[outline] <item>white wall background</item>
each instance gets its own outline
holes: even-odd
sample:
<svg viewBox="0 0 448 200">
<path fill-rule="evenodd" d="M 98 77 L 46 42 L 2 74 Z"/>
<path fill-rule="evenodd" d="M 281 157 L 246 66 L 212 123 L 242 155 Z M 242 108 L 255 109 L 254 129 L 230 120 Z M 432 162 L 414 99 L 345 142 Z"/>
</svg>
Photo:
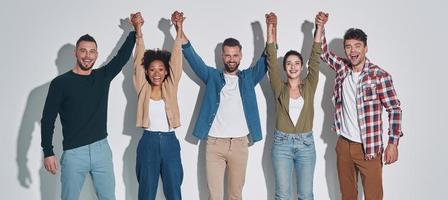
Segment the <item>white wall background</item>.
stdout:
<svg viewBox="0 0 448 200">
<path fill-rule="evenodd" d="M 448 3 L 439 0 L 415 1 L 398 0 L 394 1 L 325 1 L 321 0 L 285 1 L 278 2 L 249 0 L 243 1 L 184 1 L 176 0 L 154 1 L 48 1 L 33 1 L 15 0 L 0 3 L 0 17 L 3 21 L 0 41 L 1 69 L 1 105 L 0 119 L 2 131 L 0 143 L 0 193 L 1 199 L 58 199 L 60 191 L 59 174 L 54 177 L 43 170 L 40 143 L 40 118 L 49 83 L 54 77 L 70 69 L 74 64 L 73 52 L 74 44 L 79 36 L 86 33 L 92 34 L 97 40 L 100 54 L 97 63 L 97 67 L 115 54 L 117 46 L 123 41 L 123 31 L 129 26 L 120 26 L 120 19 L 127 18 L 130 12 L 141 11 L 145 19 L 144 36 L 148 48 L 171 49 L 173 29 L 169 30 L 166 21 L 175 9 L 182 10 L 186 15 L 185 30 L 198 52 L 208 64 L 215 65 L 215 47 L 225 38 L 231 36 L 238 38 L 242 42 L 244 56 L 241 67 L 246 68 L 262 51 L 265 34 L 264 14 L 269 11 L 277 12 L 279 19 L 279 55 L 283 55 L 288 49 L 296 49 L 303 52 L 306 58 L 310 53 L 314 15 L 321 9 L 331 14 L 327 27 L 327 39 L 341 53 L 341 38 L 345 30 L 351 27 L 363 28 L 368 35 L 369 58 L 392 74 L 403 109 L 403 130 L 405 134 L 399 146 L 400 155 L 397 164 L 384 167 L 385 200 L 407 199 L 441 199 L 445 196 L 448 165 L 446 143 L 448 137 L 442 123 L 447 123 L 446 88 L 446 50 L 448 30 L 445 13 Z M 142 131 L 134 127 L 136 99 L 132 85 L 131 68 L 130 62 L 113 82 L 110 93 L 108 122 L 109 140 L 113 149 L 117 199 L 137 199 L 137 184 L 134 172 L 136 146 Z M 201 88 L 194 74 L 186 64 L 179 92 L 182 126 L 176 132 L 181 141 L 183 165 L 185 175 L 182 188 L 184 199 L 206 199 L 207 193 L 203 162 L 204 148 L 191 137 L 194 121 L 198 113 Z M 316 94 L 314 127 L 317 155 L 314 189 L 316 199 L 339 199 L 334 150 L 336 137 L 329 129 L 332 119 L 333 108 L 330 100 L 334 74 L 322 64 L 319 86 Z M 270 136 L 274 127 L 274 110 L 272 96 L 268 83 L 264 80 L 256 89 L 263 130 L 266 139 L 250 147 L 248 170 L 244 192 L 244 199 L 272 199 L 274 185 L 269 153 L 272 140 Z M 82 199 L 95 199 L 91 183 L 87 181 L 82 194 Z M 57 154 L 61 154 L 61 130 L 58 124 L 54 141 Z M 160 189 L 159 199 L 164 199 Z"/>
</svg>

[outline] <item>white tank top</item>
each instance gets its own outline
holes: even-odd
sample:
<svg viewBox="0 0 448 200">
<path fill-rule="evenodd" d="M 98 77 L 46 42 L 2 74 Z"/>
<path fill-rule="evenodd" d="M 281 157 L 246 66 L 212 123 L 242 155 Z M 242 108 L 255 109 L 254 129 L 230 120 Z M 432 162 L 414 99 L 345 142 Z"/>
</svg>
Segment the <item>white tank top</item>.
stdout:
<svg viewBox="0 0 448 200">
<path fill-rule="evenodd" d="M 289 101 L 289 116 L 294 126 L 296 126 L 299 116 L 304 104 L 304 100 L 301 96 L 296 99 L 290 98 Z"/>
<path fill-rule="evenodd" d="M 152 100 L 152 98 L 149 102 L 149 118 L 150 122 L 149 127 L 145 130 L 152 131 L 169 132 L 174 130 L 175 129 L 170 129 L 165 109 L 165 104 L 163 100 Z"/>
</svg>

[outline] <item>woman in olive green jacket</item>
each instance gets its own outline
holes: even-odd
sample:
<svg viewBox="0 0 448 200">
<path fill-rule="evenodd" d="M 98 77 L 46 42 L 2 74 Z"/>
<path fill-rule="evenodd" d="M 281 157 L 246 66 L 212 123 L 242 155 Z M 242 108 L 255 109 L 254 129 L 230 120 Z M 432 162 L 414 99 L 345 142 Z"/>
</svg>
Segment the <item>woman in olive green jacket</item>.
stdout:
<svg viewBox="0 0 448 200">
<path fill-rule="evenodd" d="M 283 69 L 285 70 L 287 81 L 282 81 L 279 66 L 277 59 L 276 40 L 276 32 L 277 18 L 274 13 L 266 14 L 266 21 L 268 28 L 267 60 L 269 77 L 276 103 L 276 130 L 274 134 L 274 140 L 271 152 L 275 178 L 275 199 L 290 199 L 292 176 L 294 170 L 296 171 L 297 189 L 297 195 L 298 199 L 313 199 L 313 179 L 316 156 L 312 130 L 314 111 L 314 97 L 318 82 L 319 74 L 319 57 L 321 52 L 320 35 L 320 30 L 316 31 L 315 37 L 309 64 L 308 73 L 305 79 L 301 80 L 300 75 L 304 66 L 301 54 L 297 51 L 291 50 L 286 53 L 283 60 Z"/>
</svg>

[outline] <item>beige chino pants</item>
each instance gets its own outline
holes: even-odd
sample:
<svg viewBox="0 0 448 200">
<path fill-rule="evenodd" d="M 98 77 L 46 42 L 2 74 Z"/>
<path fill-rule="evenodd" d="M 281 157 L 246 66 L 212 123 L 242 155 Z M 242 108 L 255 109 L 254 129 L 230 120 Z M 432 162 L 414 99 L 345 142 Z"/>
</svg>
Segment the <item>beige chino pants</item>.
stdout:
<svg viewBox="0 0 448 200">
<path fill-rule="evenodd" d="M 233 138 L 224 138 L 208 137 L 206 148 L 206 171 L 209 193 L 209 200 L 222 200 L 224 196 L 224 177 L 227 168 L 227 180 L 228 196 L 229 200 L 242 200 L 242 191 L 245 181 L 246 170 L 248 157 L 248 144 L 249 142 L 247 136 L 243 137 Z"/>
</svg>

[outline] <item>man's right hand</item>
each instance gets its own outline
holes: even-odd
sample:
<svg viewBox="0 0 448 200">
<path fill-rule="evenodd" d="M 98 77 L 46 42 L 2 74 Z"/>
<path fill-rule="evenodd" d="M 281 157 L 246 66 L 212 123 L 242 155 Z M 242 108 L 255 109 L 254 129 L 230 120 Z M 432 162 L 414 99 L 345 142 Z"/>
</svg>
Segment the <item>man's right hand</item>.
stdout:
<svg viewBox="0 0 448 200">
<path fill-rule="evenodd" d="M 176 31 L 182 31 L 183 23 L 185 19 L 184 14 L 183 12 L 175 11 L 174 11 L 171 16 L 171 20 L 175 27 Z"/>
<path fill-rule="evenodd" d="M 182 44 L 187 44 L 188 42 L 188 40 L 183 30 L 183 23 L 186 18 L 187 17 L 184 17 L 184 12 L 174 11 L 171 16 L 171 20 L 175 27 L 177 33 L 176 38 L 178 39 L 180 38 L 182 42 Z"/>
<path fill-rule="evenodd" d="M 144 21 L 143 17 L 142 17 L 140 12 L 136 12 L 138 13 L 132 13 L 134 14 L 131 13 L 130 17 L 130 21 L 134 27 L 135 30 L 137 35 L 140 36 L 141 36 L 142 32 L 141 34 L 141 27 L 143 26 L 144 22 Z"/>
<path fill-rule="evenodd" d="M 324 30 L 324 27 L 328 20 L 328 13 L 325 13 L 321 11 L 321 12 L 318 13 L 315 18 L 315 22 L 316 28 L 314 38 L 314 42 L 322 43 L 322 38 Z"/>
<path fill-rule="evenodd" d="M 58 164 L 57 157 L 53 155 L 54 156 L 51 156 L 44 158 L 44 165 L 46 170 L 54 175 L 55 175 L 58 169 Z"/>
<path fill-rule="evenodd" d="M 328 20 L 328 13 L 325 13 L 321 11 L 322 12 L 320 12 L 316 15 L 315 22 L 318 29 L 323 29 L 324 27 L 324 26 Z"/>
</svg>

